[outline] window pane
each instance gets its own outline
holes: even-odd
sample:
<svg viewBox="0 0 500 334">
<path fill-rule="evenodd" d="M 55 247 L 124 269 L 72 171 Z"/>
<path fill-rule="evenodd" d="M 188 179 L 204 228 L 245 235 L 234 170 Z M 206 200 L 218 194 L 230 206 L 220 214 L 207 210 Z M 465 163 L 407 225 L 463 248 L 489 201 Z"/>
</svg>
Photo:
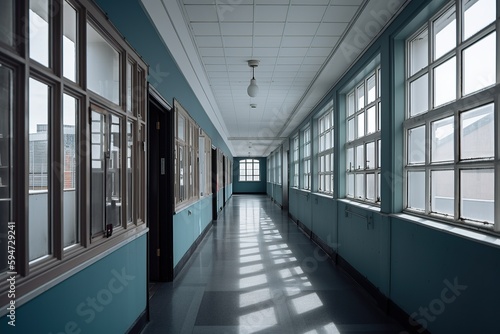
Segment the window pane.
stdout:
<svg viewBox="0 0 500 334">
<path fill-rule="evenodd" d="M 433 162 L 450 161 L 454 161 L 454 128 L 453 117 L 449 117 L 432 123 L 432 137 L 431 160 Z"/>
<path fill-rule="evenodd" d="M 348 198 L 349 197 L 354 197 L 354 174 L 347 174 L 347 190 L 346 190 Z"/>
<path fill-rule="evenodd" d="M 456 46 L 456 26 L 455 11 L 455 7 L 452 7 L 434 22 L 434 33 L 435 37 L 434 42 L 434 46 L 435 50 L 434 59 L 437 59 L 452 49 Z"/>
<path fill-rule="evenodd" d="M 132 112 L 132 94 L 133 66 L 130 62 L 127 62 L 126 71 L 126 107 L 128 112 Z"/>
<path fill-rule="evenodd" d="M 364 136 L 365 134 L 365 114 L 363 111 L 362 113 L 358 114 L 356 118 L 357 124 L 357 138 L 360 138 Z"/>
<path fill-rule="evenodd" d="M 178 139 L 184 141 L 185 139 L 185 118 L 181 115 L 179 113 L 178 117 L 177 134 Z"/>
<path fill-rule="evenodd" d="M 352 93 L 348 95 L 347 102 L 348 116 L 349 116 L 353 114 L 355 110 L 354 101 L 354 93 Z"/>
<path fill-rule="evenodd" d="M 120 56 L 118 51 L 110 44 L 89 24 L 87 24 L 87 78 L 88 88 L 98 94 L 116 104 L 120 103 L 119 95 L 120 95 L 119 87 L 120 73 Z"/>
<path fill-rule="evenodd" d="M 121 222 L 121 204 L 122 206 L 121 187 L 121 159 L 122 155 L 121 148 L 121 123 L 120 118 L 114 115 L 111 115 L 109 150 L 110 155 L 109 166 L 107 172 L 107 200 L 106 223 L 115 226 L 119 226 Z"/>
<path fill-rule="evenodd" d="M 185 182 L 184 177 L 185 169 L 184 148 L 181 144 L 178 147 L 178 151 L 179 171 L 179 201 L 183 201 L 186 199 L 185 188 Z"/>
<path fill-rule="evenodd" d="M 79 145 L 78 138 L 76 133 L 78 116 L 78 107 L 76 99 L 68 95 L 64 94 L 63 99 L 63 155 L 64 177 L 63 190 L 64 188 L 63 199 L 63 219 L 64 225 L 63 229 L 64 235 L 63 246 L 67 247 L 79 242 L 78 206 L 77 194 L 78 186 L 78 164 L 76 152 Z"/>
<path fill-rule="evenodd" d="M 365 168 L 364 155 L 364 145 L 360 145 L 356 147 L 356 169 L 363 169 Z"/>
<path fill-rule="evenodd" d="M 366 199 L 374 201 L 375 199 L 375 174 L 371 173 L 370 173 L 366 175 Z"/>
<path fill-rule="evenodd" d="M 366 144 L 366 168 L 369 169 L 374 169 L 375 167 L 375 143 L 373 142 L 371 142 Z"/>
<path fill-rule="evenodd" d="M 49 194 L 50 192 L 48 171 L 51 170 L 49 163 L 50 159 L 49 154 L 49 119 L 50 97 L 50 88 L 46 85 L 34 79 L 30 79 L 29 82 L 29 186 L 29 261 L 35 260 L 50 254 L 50 239 L 51 227 L 49 221 Z"/>
<path fill-rule="evenodd" d="M 408 164 L 416 164 L 425 163 L 425 126 L 422 126 L 408 130 Z"/>
<path fill-rule="evenodd" d="M 105 154 L 107 150 L 105 138 L 106 131 L 106 120 L 104 115 L 98 112 L 92 111 L 91 116 L 91 129 L 92 133 L 91 140 L 91 161 L 91 189 L 92 193 L 91 200 L 91 212 L 92 226 L 91 228 L 92 236 L 102 233 L 104 229 L 105 209 L 106 202 L 105 197 Z"/>
<path fill-rule="evenodd" d="M 356 182 L 355 187 L 355 197 L 359 199 L 363 199 L 365 198 L 364 191 L 364 174 L 356 174 L 355 181 Z"/>
<path fill-rule="evenodd" d="M 365 95 L 364 83 L 357 88 L 357 97 L 358 101 L 357 106 L 357 110 L 364 108 L 365 104 L 364 93 Z"/>
<path fill-rule="evenodd" d="M 0 250 L 0 273 L 7 271 L 8 251 L 7 253 L 8 227 L 8 223 L 13 218 L 11 213 L 12 207 L 11 195 L 12 190 L 15 185 L 11 184 L 12 166 L 12 125 L 13 107 L 12 103 L 13 99 L 13 71 L 0 64 L 0 119 L 2 120 L 0 123 L 0 244 L 3 245 Z M 0 22 L 0 29 L 2 28 Z"/>
<path fill-rule="evenodd" d="M 408 171 L 408 200 L 407 207 L 412 209 L 416 209 L 424 211 L 425 209 L 425 171 Z"/>
<path fill-rule="evenodd" d="M 30 57 L 43 65 L 48 67 L 50 54 L 49 53 L 50 48 L 49 31 L 49 0 L 30 0 L 29 19 L 29 47 Z"/>
<path fill-rule="evenodd" d="M 454 172 L 451 170 L 447 170 L 443 171 L 432 171 L 431 178 L 432 183 L 431 186 L 431 210 L 432 212 L 444 214 L 452 216 L 454 215 Z"/>
<path fill-rule="evenodd" d="M 464 72 L 463 77 L 463 96 L 492 85 L 496 82 L 496 33 L 492 33 L 474 44 L 463 51 Z"/>
<path fill-rule="evenodd" d="M 465 0 L 464 3 L 464 29 L 463 27 L 464 40 L 475 34 L 477 32 L 491 23 L 495 20 L 496 8 L 496 4 L 495 0 Z"/>
<path fill-rule="evenodd" d="M 69 4 L 65 1 L 63 5 L 63 11 L 64 23 L 63 27 L 64 31 L 63 38 L 63 75 L 67 78 L 73 81 L 76 81 L 77 69 L 76 63 L 77 61 L 77 13 L 75 9 Z"/>
<path fill-rule="evenodd" d="M 1 6 L 2 10 L 0 12 L 0 41 L 6 44 L 11 46 L 13 45 L 14 29 L 14 20 L 15 16 L 14 11 L 15 13 L 14 6 L 14 0 L 1 0 Z"/>
<path fill-rule="evenodd" d="M 414 39 L 410 43 L 410 75 L 412 75 L 428 65 L 428 32 L 426 28 L 425 30 Z"/>
<path fill-rule="evenodd" d="M 367 89 L 368 93 L 367 98 L 367 102 L 368 104 L 374 101 L 375 101 L 376 97 L 375 80 L 375 75 L 372 75 L 367 81 Z"/>
<path fill-rule="evenodd" d="M 376 108 L 377 107 L 373 106 L 367 110 L 367 134 L 373 133 L 376 132 L 377 123 L 376 122 Z"/>
<path fill-rule="evenodd" d="M 134 178 L 133 170 L 134 166 L 134 157 L 133 153 L 134 147 L 134 128 L 133 123 L 129 121 L 127 124 L 127 161 L 126 165 L 127 171 L 127 223 L 134 223 L 133 210 Z M 200 151 L 200 161 L 204 163 L 204 155 Z M 203 165 L 200 166 L 200 171 L 203 171 Z M 202 181 L 200 181 L 200 187 L 204 186 L 203 185 Z M 200 147 L 204 147 L 201 144 Z"/>
<path fill-rule="evenodd" d="M 410 83 L 410 117 L 414 116 L 427 111 L 428 109 L 428 74 L 424 74 L 424 75 L 415 80 Z"/>
<path fill-rule="evenodd" d="M 434 106 L 436 107 L 456 99 L 456 58 L 452 56 L 452 58 L 435 68 L 434 73 Z"/>
<path fill-rule="evenodd" d="M 354 118 L 353 118 L 349 120 L 348 121 L 348 140 L 349 142 L 353 140 L 354 140 L 355 136 L 354 129 Z"/>
<path fill-rule="evenodd" d="M 355 165 L 354 162 L 354 150 L 352 147 L 347 149 L 346 170 L 349 171 L 354 170 Z"/>
<path fill-rule="evenodd" d="M 494 223 L 494 190 L 495 178 L 493 169 L 482 169 L 478 170 L 461 170 L 461 195 L 460 199 L 461 215 L 462 218 Z"/>
<path fill-rule="evenodd" d="M 377 140 L 377 168 L 381 168 L 381 140 Z"/>
<path fill-rule="evenodd" d="M 461 151 L 461 159 L 487 158 L 494 156 L 494 137 L 494 104 L 488 104 L 461 114 L 461 134 L 460 132 L 461 143 L 460 147 Z"/>
</svg>

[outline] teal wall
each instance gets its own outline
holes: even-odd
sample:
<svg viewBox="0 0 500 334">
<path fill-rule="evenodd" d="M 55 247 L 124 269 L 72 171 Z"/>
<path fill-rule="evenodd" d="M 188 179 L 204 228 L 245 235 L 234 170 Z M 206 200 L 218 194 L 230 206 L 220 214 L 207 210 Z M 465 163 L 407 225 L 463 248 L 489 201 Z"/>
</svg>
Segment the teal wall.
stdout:
<svg viewBox="0 0 500 334">
<path fill-rule="evenodd" d="M 251 158 L 259 160 L 260 174 L 261 178 L 260 181 L 242 182 L 239 181 L 239 161 L 247 158 L 242 157 L 240 158 L 233 158 L 233 189 L 234 193 L 244 193 L 249 194 L 256 193 L 265 194 L 267 191 L 266 179 L 267 177 L 267 158 Z"/>
<path fill-rule="evenodd" d="M 379 62 L 382 69 L 382 204 L 380 208 L 343 199 L 345 191 L 345 179 L 342 172 L 336 173 L 335 182 L 335 198 L 291 188 L 289 190 L 289 212 L 293 219 L 299 221 L 312 231 L 320 240 L 334 250 L 382 293 L 414 319 L 407 319 L 408 325 L 417 327 L 416 320 L 432 333 L 500 333 L 500 326 L 497 317 L 500 312 L 500 284 L 500 248 L 498 238 L 478 233 L 479 240 L 471 236 L 473 232 L 401 214 L 403 207 L 403 180 L 402 176 L 403 138 L 402 123 L 404 106 L 404 40 L 440 8 L 446 1 L 411 1 L 391 25 L 329 93 L 319 107 L 333 98 L 335 110 L 344 110 L 343 91 L 368 64 Z M 342 149 L 345 136 L 344 120 L 341 112 L 335 114 L 336 134 L 335 170 L 340 171 L 345 170 L 345 157 Z M 293 135 L 316 116 L 314 112 L 299 125 Z M 270 197 L 275 193 L 274 185 L 268 183 L 267 192 Z"/>
<path fill-rule="evenodd" d="M 147 293 L 146 246 L 147 236 L 145 234 L 131 241 L 95 263 L 70 277 L 27 303 L 16 309 L 16 327 L 7 326 L 8 319 L 4 316 L 0 321 L 0 333 L 42 333 L 46 334 L 73 333 L 125 333 L 146 308 Z"/>
</svg>

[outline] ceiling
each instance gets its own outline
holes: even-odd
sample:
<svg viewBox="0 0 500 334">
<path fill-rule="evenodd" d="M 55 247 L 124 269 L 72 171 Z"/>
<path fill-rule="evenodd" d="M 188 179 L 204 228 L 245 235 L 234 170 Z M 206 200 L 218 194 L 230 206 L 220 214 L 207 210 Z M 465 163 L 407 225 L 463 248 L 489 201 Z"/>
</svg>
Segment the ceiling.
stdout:
<svg viewBox="0 0 500 334">
<path fill-rule="evenodd" d="M 227 144 L 234 157 L 254 157 L 267 156 L 280 145 L 309 114 L 362 53 L 409 0 L 193 0 L 141 0 L 152 21 L 207 114 Z M 255 98 L 248 97 L 247 90 L 253 72 L 246 62 L 251 59 L 259 59 L 259 66 L 254 69 L 259 92 Z"/>
</svg>

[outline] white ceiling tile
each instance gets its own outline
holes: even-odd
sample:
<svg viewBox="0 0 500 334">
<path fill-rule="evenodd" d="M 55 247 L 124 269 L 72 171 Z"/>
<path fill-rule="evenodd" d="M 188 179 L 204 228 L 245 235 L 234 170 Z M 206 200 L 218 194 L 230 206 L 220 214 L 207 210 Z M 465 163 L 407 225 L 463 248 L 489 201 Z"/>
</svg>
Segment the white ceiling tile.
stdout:
<svg viewBox="0 0 500 334">
<path fill-rule="evenodd" d="M 247 56 L 251 55 L 251 48 L 246 48 L 240 47 L 242 48 L 225 48 L 224 51 L 227 57 L 228 56 Z"/>
<path fill-rule="evenodd" d="M 243 36 L 247 35 L 251 36 L 252 34 L 252 23 L 248 22 L 221 22 L 221 28 L 222 34 L 226 36 L 229 35 L 236 35 Z"/>
<path fill-rule="evenodd" d="M 256 5 L 254 11 L 255 9 L 255 21 L 259 22 L 260 21 L 281 22 L 285 22 L 287 16 L 288 6 L 286 5 Z"/>
<path fill-rule="evenodd" d="M 225 48 L 252 47 L 252 37 L 250 36 L 240 36 L 236 37 L 230 36 L 227 36 L 223 37 L 224 46 Z"/>
<path fill-rule="evenodd" d="M 291 6 L 288 13 L 287 21 L 292 22 L 321 22 L 323 16 L 328 6 Z"/>
<path fill-rule="evenodd" d="M 313 36 L 315 35 L 319 25 L 319 23 L 297 23 L 287 22 L 285 26 L 285 30 L 284 33 L 285 35 L 300 36 L 306 36 L 308 35 Z"/>
<path fill-rule="evenodd" d="M 336 37 L 334 36 L 330 37 L 324 36 L 316 36 L 313 40 L 311 47 L 325 47 L 332 48 L 337 44 L 340 39 L 340 37 Z"/>
<path fill-rule="evenodd" d="M 195 39 L 197 46 L 201 48 L 206 47 L 213 47 L 218 48 L 222 47 L 222 41 L 220 36 L 199 36 L 201 37 L 196 37 Z"/>
<path fill-rule="evenodd" d="M 302 71 L 311 71 L 316 72 L 320 70 L 321 66 L 322 65 L 316 64 L 318 65 L 302 65 L 300 69 Z"/>
<path fill-rule="evenodd" d="M 253 56 L 258 57 L 256 58 L 263 57 L 277 57 L 280 50 L 278 47 L 272 48 L 261 48 L 255 47 L 253 50 Z"/>
<path fill-rule="evenodd" d="M 255 4 L 269 5 L 276 4 L 287 5 L 289 4 L 289 0 L 254 0 Z"/>
<path fill-rule="evenodd" d="M 302 57 L 306 56 L 308 49 L 309 48 L 281 48 L 279 52 L 279 54 L 280 58 L 282 56 L 286 57 L 287 56 L 293 56 Z"/>
<path fill-rule="evenodd" d="M 332 5 L 361 5 L 364 0 L 332 0 Z"/>
<path fill-rule="evenodd" d="M 188 15 L 189 21 L 194 22 L 217 22 L 218 20 L 217 12 L 215 6 L 211 5 L 186 5 L 185 8 Z"/>
<path fill-rule="evenodd" d="M 282 57 L 278 58 L 277 64 L 291 65 L 302 64 L 302 63 L 304 59 L 303 57 Z"/>
<path fill-rule="evenodd" d="M 223 78 L 227 79 L 228 77 L 228 76 L 227 72 L 222 72 L 218 71 L 210 72 L 211 71 L 207 72 L 208 76 L 212 78 Z"/>
<path fill-rule="evenodd" d="M 215 65 L 226 64 L 226 59 L 223 57 L 203 57 L 202 60 L 205 65 Z"/>
<path fill-rule="evenodd" d="M 227 56 L 225 57 L 227 65 L 228 64 L 235 65 L 240 65 L 241 67 L 242 63 L 244 66 L 248 66 L 247 64 L 247 60 L 250 59 L 246 56 L 237 57 L 235 56 L 231 57 Z"/>
<path fill-rule="evenodd" d="M 222 56 L 224 55 L 223 50 L 222 48 L 199 48 L 199 52 L 202 57 L 209 56 Z"/>
<path fill-rule="evenodd" d="M 317 47 L 319 48 L 310 48 L 307 54 L 308 58 L 310 55 L 311 57 L 322 56 L 326 57 L 327 56 L 331 53 L 332 49 L 330 48 L 321 48 Z"/>
<path fill-rule="evenodd" d="M 183 3 L 187 5 L 188 4 L 206 4 L 215 4 L 215 0 L 183 0 Z"/>
<path fill-rule="evenodd" d="M 218 71 L 222 71 L 226 72 L 227 70 L 227 69 L 226 65 L 205 65 L 205 67 L 206 71 L 213 72 Z"/>
<path fill-rule="evenodd" d="M 300 70 L 301 66 L 300 64 L 294 65 L 285 65 L 280 64 L 276 65 L 276 71 L 290 71 L 295 72 Z"/>
<path fill-rule="evenodd" d="M 326 5 L 328 4 L 330 0 L 292 0 L 291 2 L 292 4 L 301 5 Z"/>
<path fill-rule="evenodd" d="M 326 57 L 322 56 L 323 57 L 307 56 L 309 57 L 305 57 L 304 60 L 303 64 L 307 65 L 309 64 L 313 64 L 311 65 L 317 64 L 321 65 L 326 61 Z"/>
<path fill-rule="evenodd" d="M 208 23 L 204 22 L 200 23 L 196 22 L 194 22 L 190 24 L 192 28 L 194 35 L 200 36 L 209 35 L 220 35 L 219 24 L 215 22 L 213 22 Z"/>
<path fill-rule="evenodd" d="M 312 41 L 312 37 L 310 36 L 297 36 L 293 37 L 291 36 L 284 36 L 283 39 L 281 46 L 284 47 L 294 47 L 292 48 L 308 47 L 310 46 Z"/>
<path fill-rule="evenodd" d="M 323 19 L 323 22 L 348 22 L 352 19 L 358 8 L 358 6 L 330 6 L 326 12 Z"/>
<path fill-rule="evenodd" d="M 257 36 L 280 36 L 282 35 L 285 24 L 286 23 L 268 22 L 257 22 L 255 23 L 254 24 L 254 34 Z"/>
<path fill-rule="evenodd" d="M 253 40 L 253 46 L 256 47 L 275 47 L 280 45 L 281 43 L 281 36 L 255 36 Z"/>
<path fill-rule="evenodd" d="M 244 21 L 249 22 L 253 21 L 253 5 L 243 5 L 237 4 L 233 5 L 229 4 L 218 4 L 218 10 L 219 20 L 222 22 L 232 22 L 230 21 L 239 22 Z"/>
<path fill-rule="evenodd" d="M 326 22 L 322 22 L 319 26 L 317 33 L 317 35 L 330 36 L 341 36 L 344 32 L 348 25 L 347 23 Z"/>
</svg>

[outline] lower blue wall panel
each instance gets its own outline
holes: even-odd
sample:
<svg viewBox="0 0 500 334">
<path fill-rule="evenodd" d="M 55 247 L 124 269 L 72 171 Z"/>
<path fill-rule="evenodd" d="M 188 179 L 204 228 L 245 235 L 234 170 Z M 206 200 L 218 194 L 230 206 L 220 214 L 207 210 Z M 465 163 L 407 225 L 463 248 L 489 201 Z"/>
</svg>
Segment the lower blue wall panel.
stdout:
<svg viewBox="0 0 500 334">
<path fill-rule="evenodd" d="M 63 281 L 20 307 L 16 309 L 16 318 L 15 327 L 9 326 L 7 317 L 1 318 L 0 333 L 26 333 L 49 334 L 74 333 L 125 333 L 146 309 L 147 291 L 146 249 L 147 234 L 132 241 L 100 260 Z"/>
</svg>

